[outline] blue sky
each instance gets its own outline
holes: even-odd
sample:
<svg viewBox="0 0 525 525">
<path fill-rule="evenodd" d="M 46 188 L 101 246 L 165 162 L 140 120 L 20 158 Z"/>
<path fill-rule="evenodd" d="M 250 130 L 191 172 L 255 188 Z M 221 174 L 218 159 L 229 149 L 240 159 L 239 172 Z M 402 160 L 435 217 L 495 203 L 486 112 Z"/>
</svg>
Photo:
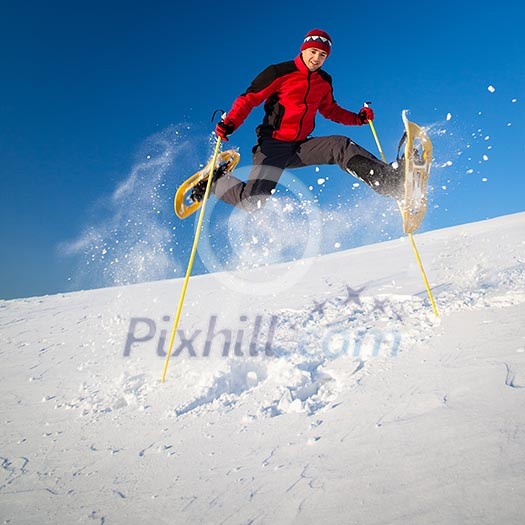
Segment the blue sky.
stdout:
<svg viewBox="0 0 525 525">
<path fill-rule="evenodd" d="M 168 137 L 176 153 L 154 190 L 155 224 L 165 224 L 173 237 L 162 237 L 162 248 L 178 271 L 152 274 L 154 278 L 178 276 L 190 242 L 191 225 L 177 223 L 170 206 L 176 185 L 207 159 L 211 112 L 218 107 L 226 109 L 266 65 L 295 58 L 304 33 L 317 26 L 331 33 L 335 47 L 324 68 L 333 76 L 336 100 L 343 106 L 357 111 L 364 100 L 373 100 L 377 127 L 387 156 L 392 160 L 401 131 L 400 111 L 410 108 L 412 120 L 431 127 L 436 156 L 431 207 L 421 231 L 523 211 L 525 134 L 524 7 L 518 2 L 497 3 L 459 2 L 419 3 L 372 2 L 290 3 L 202 2 L 198 3 L 148 2 L 54 2 L 4 3 L 0 23 L 0 48 L 2 52 L 2 80 L 0 87 L 1 263 L 0 298 L 25 297 L 111 284 L 111 280 L 97 280 L 92 246 L 83 252 L 63 249 L 92 229 L 107 231 L 106 224 L 141 222 L 137 214 L 122 217 L 132 209 L 148 211 L 148 197 L 136 209 L 132 197 L 125 201 L 125 209 L 117 210 L 106 202 L 154 146 L 152 137 Z M 330 179 L 318 190 L 323 210 L 339 198 L 354 183 L 334 168 L 306 169 L 295 174 L 304 184 L 316 187 L 319 174 Z M 255 127 L 261 119 L 262 109 L 258 107 L 230 142 L 241 150 L 241 165 L 249 165 Z M 346 128 L 319 118 L 315 134 L 346 134 L 375 153 L 375 145 L 368 128 Z M 148 195 L 148 170 L 141 181 L 142 195 Z M 367 198 L 368 188 L 359 188 L 354 198 Z M 123 278 L 124 265 L 114 284 L 135 280 Z M 185 156 L 178 155 L 177 144 L 185 144 Z M 154 237 L 145 241 L 158 254 Z M 83 278 L 90 258 L 92 276 Z M 120 229 L 114 228 L 111 235 L 118 238 Z M 345 238 L 342 249 L 353 245 Z"/>
</svg>

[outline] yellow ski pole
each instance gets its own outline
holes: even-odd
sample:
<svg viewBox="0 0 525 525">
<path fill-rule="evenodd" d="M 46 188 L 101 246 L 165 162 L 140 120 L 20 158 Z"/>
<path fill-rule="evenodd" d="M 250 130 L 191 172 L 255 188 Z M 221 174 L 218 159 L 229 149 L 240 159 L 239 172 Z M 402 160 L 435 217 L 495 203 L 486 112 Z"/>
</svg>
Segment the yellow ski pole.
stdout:
<svg viewBox="0 0 525 525">
<path fill-rule="evenodd" d="M 387 163 L 386 158 L 379 140 L 373 121 L 369 121 L 370 128 L 374 137 L 376 143 L 381 157 L 383 161 L 383 162 Z"/>
<path fill-rule="evenodd" d="M 438 317 L 439 315 L 437 307 L 431 290 L 430 285 L 425 272 L 422 261 L 420 256 L 412 233 L 411 232 L 408 236 L 422 276 L 429 299 L 431 303 L 434 314 Z M 372 121 L 369 121 L 370 128 L 372 132 L 383 162 L 387 162 L 383 151 L 374 125 Z"/>
<path fill-rule="evenodd" d="M 218 137 L 211 165 L 212 167 L 208 180 L 198 220 L 192 248 L 180 296 L 176 315 L 174 321 L 162 375 L 161 382 L 164 383 L 167 372 L 175 338 L 181 315 L 183 305 L 196 253 L 202 227 L 207 202 L 211 188 L 213 173 L 219 152 L 221 142 L 221 138 Z"/>
<path fill-rule="evenodd" d="M 422 275 L 428 296 L 432 306 L 432 308 L 436 317 L 439 317 L 438 309 L 433 296 L 421 259 L 415 243 L 415 241 L 412 232 L 408 236 L 410 240 L 420 271 Z"/>
</svg>

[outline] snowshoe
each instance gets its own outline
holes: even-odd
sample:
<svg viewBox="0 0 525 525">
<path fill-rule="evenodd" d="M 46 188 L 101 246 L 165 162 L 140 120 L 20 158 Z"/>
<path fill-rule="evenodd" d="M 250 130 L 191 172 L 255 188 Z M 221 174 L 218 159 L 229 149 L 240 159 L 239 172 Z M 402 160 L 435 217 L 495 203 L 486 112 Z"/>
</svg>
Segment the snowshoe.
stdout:
<svg viewBox="0 0 525 525">
<path fill-rule="evenodd" d="M 174 200 L 174 207 L 176 215 L 182 219 L 186 218 L 192 214 L 200 208 L 205 197 L 208 179 L 212 170 L 212 158 L 207 165 L 189 178 L 178 188 Z M 212 181 L 233 171 L 240 159 L 239 152 L 232 150 L 228 150 L 219 154 L 213 172 L 213 177 Z"/>
<path fill-rule="evenodd" d="M 414 233 L 420 226 L 427 210 L 427 185 L 432 159 L 432 144 L 426 132 L 418 125 L 408 120 L 406 111 L 403 111 L 402 117 L 405 128 L 405 132 L 399 144 L 397 157 L 398 169 L 404 171 L 404 190 L 397 200 L 399 205 L 403 220 L 403 229 L 406 234 Z M 405 150 L 400 154 L 403 144 Z"/>
<path fill-rule="evenodd" d="M 206 189 L 209 177 L 206 178 L 197 183 L 193 188 L 188 198 L 193 202 L 202 202 L 205 196 Z M 212 192 L 214 184 L 218 181 L 218 179 L 233 170 L 229 167 L 228 163 L 224 163 L 217 167 L 214 171 L 213 175 L 212 188 Z"/>
</svg>

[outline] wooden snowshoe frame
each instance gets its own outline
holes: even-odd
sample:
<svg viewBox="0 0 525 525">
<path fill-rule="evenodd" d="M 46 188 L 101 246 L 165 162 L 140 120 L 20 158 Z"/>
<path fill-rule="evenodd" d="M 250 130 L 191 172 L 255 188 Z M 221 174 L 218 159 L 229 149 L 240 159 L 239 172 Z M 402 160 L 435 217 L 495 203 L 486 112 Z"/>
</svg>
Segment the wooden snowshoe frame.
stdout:
<svg viewBox="0 0 525 525">
<path fill-rule="evenodd" d="M 409 121 L 404 110 L 402 116 L 406 134 L 406 139 L 404 155 L 405 183 L 404 199 L 399 204 L 403 220 L 403 229 L 406 234 L 412 234 L 418 229 L 425 215 L 427 207 L 427 185 L 432 159 L 432 144 L 426 132 L 418 125 Z"/>
<path fill-rule="evenodd" d="M 189 197 L 194 187 L 200 182 L 207 179 L 212 172 L 218 168 L 222 168 L 223 176 L 234 170 L 240 159 L 240 154 L 234 150 L 227 150 L 219 154 L 216 162 L 216 166 L 212 166 L 213 159 L 210 159 L 207 165 L 185 181 L 182 184 L 178 189 L 174 198 L 174 208 L 176 215 L 183 220 L 198 210 L 201 206 L 203 202 L 193 202 Z"/>
</svg>

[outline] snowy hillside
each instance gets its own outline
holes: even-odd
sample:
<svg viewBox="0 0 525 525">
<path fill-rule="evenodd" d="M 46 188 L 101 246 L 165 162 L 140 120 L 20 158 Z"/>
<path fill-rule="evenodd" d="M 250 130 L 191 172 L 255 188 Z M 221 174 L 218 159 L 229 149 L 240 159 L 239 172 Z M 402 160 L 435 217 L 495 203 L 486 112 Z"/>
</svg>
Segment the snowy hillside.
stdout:
<svg viewBox="0 0 525 525">
<path fill-rule="evenodd" d="M 328 523 L 333 524 L 522 523 L 525 506 L 525 213 L 418 235 L 417 240 L 441 315 L 435 319 L 406 238 L 312 259 L 239 273 L 197 276 L 191 280 L 166 382 L 159 382 L 182 281 L 176 280 L 12 301 L 0 302 L 1 415 L 0 446 L 0 522 L 14 524 L 98 523 L 103 524 L 160 523 Z"/>
</svg>

